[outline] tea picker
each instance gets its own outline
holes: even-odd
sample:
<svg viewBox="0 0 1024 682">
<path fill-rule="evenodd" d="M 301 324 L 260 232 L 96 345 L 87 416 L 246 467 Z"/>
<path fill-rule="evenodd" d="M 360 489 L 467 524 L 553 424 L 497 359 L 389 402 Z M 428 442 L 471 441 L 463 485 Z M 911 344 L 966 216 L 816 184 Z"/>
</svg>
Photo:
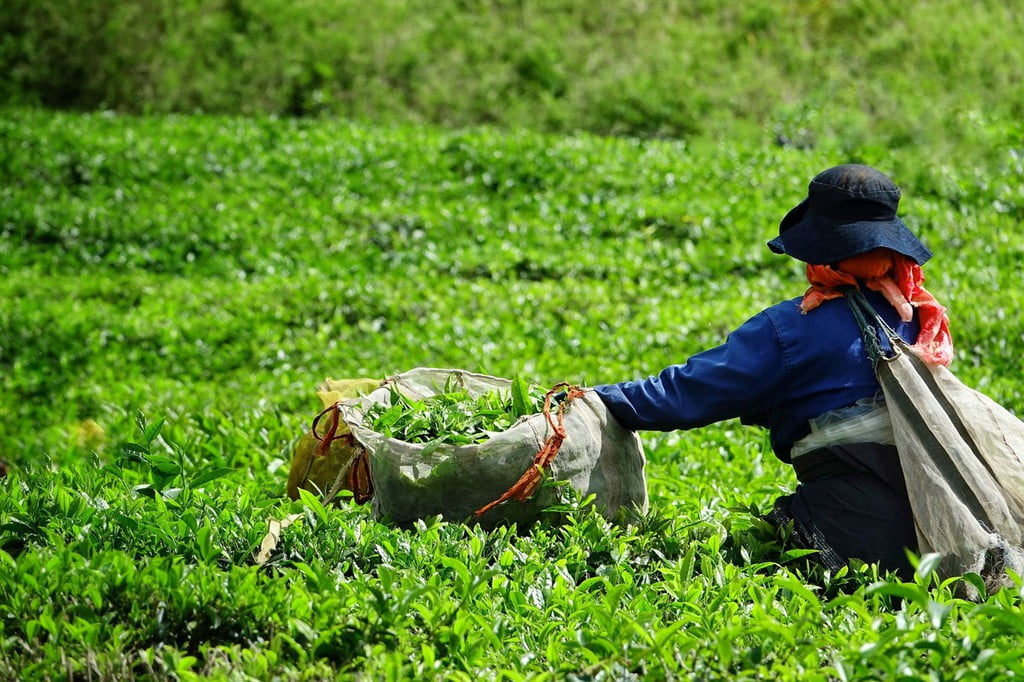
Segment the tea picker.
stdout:
<svg viewBox="0 0 1024 682">
<path fill-rule="evenodd" d="M 978 504 L 978 498 L 1005 497 L 1004 488 L 1022 490 L 1024 441 L 1022 423 L 1007 412 L 998 422 L 999 438 L 1006 437 L 998 467 L 986 466 L 985 434 L 963 434 L 963 418 L 923 419 L 918 412 L 934 403 L 935 383 L 927 378 L 940 373 L 948 381 L 953 349 L 946 310 L 924 287 L 922 267 L 933 255 L 896 214 L 901 192 L 888 176 L 866 165 L 844 164 L 822 171 L 809 183 L 808 195 L 782 218 L 779 235 L 768 243 L 770 250 L 804 261 L 809 287 L 804 294 L 762 310 L 733 331 L 721 345 L 697 354 L 646 379 L 601 385 L 593 389 L 626 429 L 665 431 L 698 427 L 731 418 L 768 429 L 774 455 L 793 466 L 799 483 L 794 493 L 779 498 L 767 518 L 777 525 L 792 524 L 796 541 L 818 551 L 817 557 L 828 569 L 838 569 L 854 557 L 907 577 L 914 571 L 905 551 L 943 553 L 945 573 L 980 572 L 990 579 L 990 587 L 1005 580 L 1004 568 L 1019 570 L 1022 506 L 1012 498 L 995 511 Z M 895 405 L 890 357 L 912 358 L 918 382 L 905 385 Z M 855 291 L 853 310 L 844 294 Z"/>
</svg>

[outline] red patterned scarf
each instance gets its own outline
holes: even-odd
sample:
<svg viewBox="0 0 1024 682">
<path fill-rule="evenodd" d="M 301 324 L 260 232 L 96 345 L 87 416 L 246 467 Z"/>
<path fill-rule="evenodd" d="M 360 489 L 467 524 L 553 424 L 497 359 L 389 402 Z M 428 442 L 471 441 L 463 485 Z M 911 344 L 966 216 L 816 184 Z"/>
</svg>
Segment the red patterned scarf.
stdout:
<svg viewBox="0 0 1024 682">
<path fill-rule="evenodd" d="M 858 285 L 858 280 L 870 289 L 881 292 L 897 311 L 903 321 L 908 322 L 913 318 L 914 308 L 918 311 L 920 326 L 919 335 L 912 349 L 927 362 L 948 366 L 953 357 L 953 348 L 946 309 L 922 286 L 924 279 L 921 267 L 912 259 L 885 248 L 880 248 L 839 262 L 835 267 L 827 265 L 807 265 L 807 278 L 811 285 L 804 296 L 800 307 L 801 313 L 807 313 L 825 301 L 843 296 L 838 287 L 845 285 Z"/>
</svg>

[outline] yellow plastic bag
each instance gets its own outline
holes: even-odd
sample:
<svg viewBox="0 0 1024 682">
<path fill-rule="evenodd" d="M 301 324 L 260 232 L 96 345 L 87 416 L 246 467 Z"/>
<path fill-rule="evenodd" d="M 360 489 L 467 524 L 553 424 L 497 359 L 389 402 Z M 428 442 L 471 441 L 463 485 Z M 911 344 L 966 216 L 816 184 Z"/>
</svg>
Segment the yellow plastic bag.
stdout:
<svg viewBox="0 0 1024 682">
<path fill-rule="evenodd" d="M 295 447 L 288 478 L 287 493 L 291 499 L 298 499 L 300 489 L 305 489 L 318 495 L 326 502 L 334 500 L 340 490 L 351 490 L 357 503 L 364 503 L 372 497 L 373 491 L 365 450 L 351 435 L 345 423 L 340 421 L 335 430 L 328 447 L 324 448 L 322 439 L 312 429 L 302 436 Z M 317 389 L 317 395 L 326 409 L 342 401 L 356 398 L 369 393 L 381 386 L 381 380 L 362 378 L 358 379 L 336 380 L 327 378 Z"/>
</svg>

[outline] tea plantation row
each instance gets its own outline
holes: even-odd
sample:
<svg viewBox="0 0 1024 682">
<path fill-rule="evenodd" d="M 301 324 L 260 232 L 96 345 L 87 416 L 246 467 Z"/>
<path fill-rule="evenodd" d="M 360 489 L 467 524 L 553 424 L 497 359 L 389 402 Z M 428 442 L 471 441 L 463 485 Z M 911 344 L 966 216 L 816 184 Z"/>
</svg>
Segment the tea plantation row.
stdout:
<svg viewBox="0 0 1024 682">
<path fill-rule="evenodd" d="M 761 307 L 805 289 L 799 264 L 766 251 L 781 214 L 802 197 L 809 177 L 834 162 L 860 159 L 888 170 L 904 186 L 903 216 L 938 254 L 925 270 L 930 290 L 951 308 L 959 374 L 1014 409 L 1024 411 L 1018 273 L 1024 184 L 1019 130 L 959 166 L 930 164 L 908 152 L 807 150 L 472 130 L 456 131 L 265 119 L 75 115 L 7 109 L 0 118 L 0 454 L 12 465 L 0 491 L 0 677 L 287 679 L 358 678 L 543 679 L 704 678 L 997 678 L 1024 673 L 1020 590 L 1008 590 L 980 606 L 959 601 L 923 567 L 918 583 L 890 582 L 863 566 L 844 576 L 827 576 L 760 523 L 755 512 L 796 480 L 769 452 L 763 433 L 730 422 L 683 434 L 644 434 L 653 511 L 635 528 L 613 528 L 572 499 L 566 525 L 517 534 L 428 520 L 412 531 L 374 523 L 363 507 L 282 499 L 290 448 L 316 411 L 315 386 L 324 377 L 382 376 L 416 366 L 458 367 L 537 381 L 595 383 L 645 375 L 714 343 Z M 265 564 L 255 560 L 271 519 L 294 518 Z"/>
</svg>

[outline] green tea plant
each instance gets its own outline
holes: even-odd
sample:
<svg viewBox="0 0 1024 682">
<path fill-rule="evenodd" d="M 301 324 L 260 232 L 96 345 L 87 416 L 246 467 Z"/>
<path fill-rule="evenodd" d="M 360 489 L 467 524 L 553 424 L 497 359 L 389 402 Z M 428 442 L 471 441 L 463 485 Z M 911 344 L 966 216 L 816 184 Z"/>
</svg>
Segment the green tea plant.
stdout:
<svg viewBox="0 0 1024 682">
<path fill-rule="evenodd" d="M 0 454 L 12 466 L 0 483 L 0 679 L 424 679 L 428 680 L 769 679 L 1008 679 L 1024 675 L 1021 584 L 975 605 L 957 598 L 956 582 L 936 579 L 933 558 L 919 557 L 915 578 L 904 582 L 860 564 L 831 575 L 759 517 L 775 497 L 797 485 L 791 470 L 772 455 L 764 433 L 732 421 L 679 433 L 643 433 L 652 511 L 631 527 L 611 525 L 584 500 L 571 496 L 559 506 L 562 523 L 490 530 L 427 518 L 404 530 L 373 521 L 367 507 L 283 497 L 291 449 L 322 405 L 314 390 L 324 377 L 378 377 L 396 368 L 447 367 L 583 385 L 643 376 L 714 343 L 764 305 L 801 294 L 807 285 L 799 265 L 766 252 L 779 218 L 806 189 L 806 179 L 834 160 L 862 160 L 889 170 L 904 186 L 903 214 L 937 255 L 927 269 L 928 287 L 951 310 L 957 375 L 1024 414 L 1019 272 L 1024 194 L 1024 131 L 1016 118 L 970 119 L 980 144 L 936 163 L 931 146 L 887 147 L 852 134 L 810 147 L 751 144 L 742 140 L 645 140 L 513 131 L 367 125 L 338 120 L 80 114 L 5 109 L 0 114 Z M 843 11 L 870 13 L 865 3 L 848 3 Z M 276 543 L 262 556 L 263 543 L 276 527 Z M 900 10 L 923 14 L 931 3 Z"/>
<path fill-rule="evenodd" d="M 206 112 L 292 116 L 340 116 L 354 119 L 460 127 L 490 124 L 572 134 L 576 131 L 661 138 L 754 137 L 761 143 L 814 149 L 838 134 L 856 145 L 877 145 L 877 149 L 968 149 L 989 143 L 1000 122 L 1020 117 L 1022 98 L 1017 65 L 1024 61 L 1024 21 L 1011 5 L 994 1 L 930 0 L 890 6 L 875 0 L 781 4 L 767 0 L 749 0 L 741 7 L 710 2 L 579 0 L 467 3 L 463 0 L 417 0 L 368 4 L 350 1 L 202 0 L 186 4 L 169 0 L 132 0 L 95 7 L 44 0 L 6 0 L 0 8 L 0 28 L 17 39 L 0 44 L 0 100 L 80 109 L 103 108 L 134 112 Z M 958 26 L 955 43 L 950 41 L 948 26 Z"/>
<path fill-rule="evenodd" d="M 509 392 L 491 391 L 475 397 L 466 391 L 456 389 L 451 380 L 437 393 L 419 400 L 410 399 L 393 384 L 390 391 L 390 404 L 373 403 L 366 412 L 366 418 L 370 428 L 388 437 L 412 443 L 422 443 L 463 445 L 483 442 L 494 433 L 505 431 L 524 416 L 540 413 L 544 409 L 545 394 L 537 388 L 531 388 L 525 380 L 517 376 L 512 382 Z"/>
</svg>

